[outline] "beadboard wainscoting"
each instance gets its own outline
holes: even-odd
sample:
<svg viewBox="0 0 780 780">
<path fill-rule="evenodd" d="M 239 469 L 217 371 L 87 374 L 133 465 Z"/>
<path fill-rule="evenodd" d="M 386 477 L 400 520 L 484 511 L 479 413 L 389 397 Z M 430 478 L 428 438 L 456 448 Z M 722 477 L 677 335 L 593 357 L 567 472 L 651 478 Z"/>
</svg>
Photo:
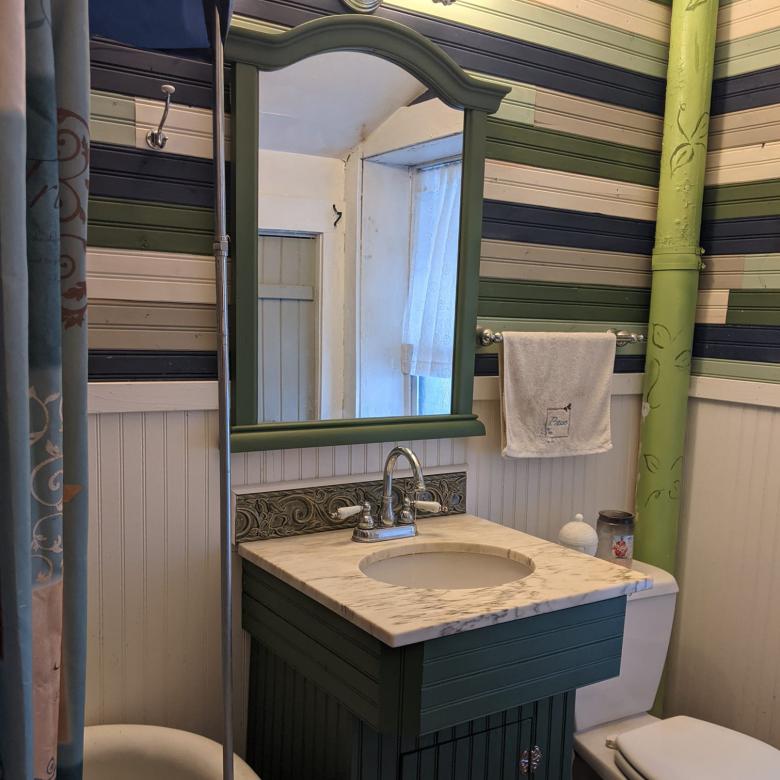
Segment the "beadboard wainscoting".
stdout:
<svg viewBox="0 0 780 780">
<path fill-rule="evenodd" d="M 678 570 L 681 588 L 676 617 L 666 701 L 668 713 L 695 716 L 741 731 L 780 747 L 780 562 L 780 386 L 775 385 L 774 404 L 761 406 L 697 399 L 691 402 Z"/>
<path fill-rule="evenodd" d="M 182 728 L 220 738 L 218 472 L 216 399 L 213 382 L 165 383 L 92 384 L 90 388 L 90 552 L 87 723 L 142 722 Z M 672 648 L 667 702 L 670 712 L 690 714 L 733 727 L 780 746 L 780 618 L 773 603 L 780 597 L 780 579 L 774 564 L 780 556 L 780 472 L 780 385 L 694 376 L 691 386 L 691 427 L 689 432 L 679 571 L 682 587 Z M 487 435 L 481 438 L 411 442 L 429 471 L 467 470 L 467 511 L 550 540 L 555 538 L 561 524 L 579 510 L 592 519 L 599 508 L 632 506 L 640 404 L 640 375 L 615 375 L 612 404 L 613 451 L 580 458 L 505 460 L 500 456 L 496 378 L 477 378 L 474 410 L 486 424 Z M 348 481 L 377 475 L 391 443 L 239 454 L 232 458 L 235 489 Z M 240 567 L 235 563 L 235 718 L 239 750 L 244 748 L 249 645 L 240 627 Z"/>
</svg>

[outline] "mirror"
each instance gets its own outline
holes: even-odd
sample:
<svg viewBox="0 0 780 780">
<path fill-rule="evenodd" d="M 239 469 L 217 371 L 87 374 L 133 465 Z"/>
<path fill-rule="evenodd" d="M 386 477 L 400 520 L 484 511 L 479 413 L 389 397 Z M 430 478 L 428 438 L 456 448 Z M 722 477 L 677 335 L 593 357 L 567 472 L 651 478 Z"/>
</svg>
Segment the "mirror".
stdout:
<svg viewBox="0 0 780 780">
<path fill-rule="evenodd" d="M 317 55 L 280 70 L 259 74 L 258 361 L 258 423 L 449 414 L 451 407 L 462 165 L 463 111 L 448 107 L 418 80 L 393 63 L 365 53 L 340 51 Z"/>
<path fill-rule="evenodd" d="M 313 20 L 282 34 L 260 31 L 250 25 L 231 27 L 225 58 L 232 66 L 232 175 L 234 418 L 231 440 L 232 451 L 476 435 L 485 431 L 471 410 L 485 141 L 488 114 L 496 111 L 507 88 L 470 77 L 434 44 L 405 26 L 384 19 L 342 15 Z"/>
</svg>

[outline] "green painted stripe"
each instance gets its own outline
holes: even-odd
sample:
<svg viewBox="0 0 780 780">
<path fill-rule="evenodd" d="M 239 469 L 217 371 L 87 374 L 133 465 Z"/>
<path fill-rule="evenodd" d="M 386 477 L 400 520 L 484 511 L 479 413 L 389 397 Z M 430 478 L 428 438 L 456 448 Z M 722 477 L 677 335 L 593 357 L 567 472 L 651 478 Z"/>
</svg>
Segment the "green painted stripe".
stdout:
<svg viewBox="0 0 780 780">
<path fill-rule="evenodd" d="M 704 258 L 705 267 L 701 277 L 703 289 L 750 289 L 755 290 L 780 289 L 780 254 L 765 253 L 766 254 L 735 255 L 711 255 Z"/>
<path fill-rule="evenodd" d="M 761 70 L 777 66 L 780 61 L 780 27 L 739 38 L 721 42 L 716 47 L 716 53 L 714 78 L 718 79 Z"/>
<path fill-rule="evenodd" d="M 88 242 L 90 246 L 140 250 L 160 251 L 207 255 L 211 254 L 213 239 L 213 215 L 211 209 L 173 206 L 136 201 L 89 198 L 89 211 Z"/>
<path fill-rule="evenodd" d="M 649 289 L 558 283 L 534 283 L 501 279 L 481 278 L 479 286 L 478 317 L 486 318 L 577 320 L 607 322 L 641 322 L 647 320 L 649 300 Z"/>
<path fill-rule="evenodd" d="M 708 358 L 694 358 L 692 362 L 692 375 L 706 376 L 762 382 L 780 383 L 780 364 L 774 363 L 763 363 L 747 361 L 739 361 Z"/>
<path fill-rule="evenodd" d="M 705 189 L 703 218 L 708 220 L 719 219 L 731 219 L 747 217 L 753 217 L 776 216 L 780 215 L 780 179 L 709 187 Z"/>
<path fill-rule="evenodd" d="M 730 290 L 726 324 L 731 325 L 780 325 L 780 290 L 749 290 Z"/>
<path fill-rule="evenodd" d="M 135 99 L 124 96 L 93 91 L 90 96 L 90 133 L 92 142 L 99 142 L 130 146 L 135 146 Z"/>
<path fill-rule="evenodd" d="M 512 37 L 518 40 L 555 49 L 636 72 L 664 79 L 666 74 L 667 46 L 660 41 L 633 33 L 620 28 L 618 18 L 614 27 L 592 19 L 526 0 L 483 0 L 479 3 L 454 4 L 447 12 L 447 20 L 464 26 Z M 390 0 L 386 5 L 418 13 L 421 7 L 416 0 Z"/>
<path fill-rule="evenodd" d="M 651 151 L 587 138 L 571 134 L 519 125 L 499 119 L 489 118 L 486 157 L 492 159 L 653 186 L 657 186 L 659 166 L 659 153 Z"/>
<path fill-rule="evenodd" d="M 780 289 L 780 254 L 765 254 L 761 255 L 745 255 L 742 282 L 741 288 L 766 289 Z"/>
<path fill-rule="evenodd" d="M 477 318 L 479 327 L 487 327 L 495 331 L 564 332 L 604 332 L 610 329 L 623 330 L 647 335 L 647 321 L 637 322 L 570 320 L 532 319 L 515 318 L 481 317 Z M 644 354 L 646 348 L 645 344 L 630 344 L 620 348 L 620 355 Z M 498 345 L 479 348 L 480 353 L 498 352 Z"/>
</svg>

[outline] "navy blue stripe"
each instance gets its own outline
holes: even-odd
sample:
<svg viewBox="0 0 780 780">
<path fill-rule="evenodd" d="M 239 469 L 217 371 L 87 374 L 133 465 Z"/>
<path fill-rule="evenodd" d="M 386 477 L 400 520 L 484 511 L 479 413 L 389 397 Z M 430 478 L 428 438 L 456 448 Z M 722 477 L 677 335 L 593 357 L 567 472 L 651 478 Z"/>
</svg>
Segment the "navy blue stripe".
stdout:
<svg viewBox="0 0 780 780">
<path fill-rule="evenodd" d="M 780 217 L 770 216 L 735 219 L 704 221 L 702 228 L 701 242 L 707 255 L 774 253 L 780 252 Z"/>
<path fill-rule="evenodd" d="M 645 355 L 616 355 L 614 367 L 614 373 L 640 373 L 644 371 Z M 475 376 L 498 376 L 498 355 L 495 353 L 477 353 L 475 356 Z"/>
<path fill-rule="evenodd" d="M 160 88 L 162 83 L 170 82 L 177 88 L 172 102 L 191 106 L 209 108 L 213 106 L 211 65 L 202 61 L 158 52 L 146 51 L 94 38 L 90 44 L 91 89 L 161 100 L 163 96 Z M 227 66 L 225 84 L 230 85 L 230 67 Z M 230 111 L 229 90 L 226 94 L 226 110 Z"/>
<path fill-rule="evenodd" d="M 195 351 L 110 350 L 89 350 L 88 361 L 88 380 L 93 382 L 110 381 L 212 380 L 217 378 L 217 352 Z"/>
<path fill-rule="evenodd" d="M 711 113 L 714 115 L 743 110 L 780 103 L 780 66 L 716 80 L 713 84 Z"/>
<path fill-rule="evenodd" d="M 742 326 L 703 324 L 695 327 L 693 353 L 695 357 L 757 362 L 780 363 L 780 326 Z"/>
<path fill-rule="evenodd" d="M 521 204 L 513 204 L 492 200 L 485 200 L 483 215 L 483 238 L 622 252 L 650 255 L 652 249 L 654 230 L 654 222 L 582 212 Z"/>
<path fill-rule="evenodd" d="M 516 81 L 535 85 L 591 99 L 658 114 L 663 114 L 664 80 L 578 56 L 559 50 L 532 44 L 506 36 L 476 29 L 444 19 L 401 10 L 380 7 L 375 15 L 410 26 L 435 42 L 464 68 Z M 338 0 L 236 0 L 235 13 L 290 27 L 326 15 L 344 13 L 344 7 Z"/>
<path fill-rule="evenodd" d="M 134 149 L 122 146 L 95 143 L 91 146 L 90 167 L 90 194 L 98 197 L 121 198 L 209 208 L 213 206 L 213 165 L 210 159 L 159 152 L 148 149 Z"/>
<path fill-rule="evenodd" d="M 89 382 L 120 381 L 168 381 L 215 380 L 217 376 L 217 358 L 215 352 L 180 352 L 121 350 L 89 350 Z M 616 355 L 614 373 L 634 373 L 644 371 L 644 355 Z M 496 353 L 479 354 L 475 355 L 475 376 L 496 376 L 498 372 L 498 362 Z"/>
</svg>

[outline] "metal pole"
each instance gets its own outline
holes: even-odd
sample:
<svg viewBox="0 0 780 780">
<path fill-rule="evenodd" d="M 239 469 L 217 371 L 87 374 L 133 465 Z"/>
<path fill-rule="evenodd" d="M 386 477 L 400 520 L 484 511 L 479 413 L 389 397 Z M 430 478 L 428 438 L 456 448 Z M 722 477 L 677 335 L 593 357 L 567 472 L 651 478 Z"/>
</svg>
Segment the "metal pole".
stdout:
<svg viewBox="0 0 780 780">
<path fill-rule="evenodd" d="M 223 780 L 233 780 L 233 742 L 232 617 L 232 585 L 231 482 L 229 442 L 230 412 L 227 274 L 228 238 L 226 231 L 225 161 L 224 148 L 224 59 L 219 10 L 215 2 L 213 24 L 213 83 L 214 95 L 213 118 L 213 148 L 215 201 L 214 218 L 215 233 L 213 246 L 216 271 L 216 294 L 218 329 L 219 456 L 220 460 L 220 516 L 222 624 L 221 634 L 223 707 Z"/>
<path fill-rule="evenodd" d="M 655 242 L 652 259 L 652 285 L 648 329 L 648 344 L 644 382 L 636 502 L 637 527 L 635 557 L 673 573 L 675 569 L 692 347 L 699 272 L 701 265 L 700 233 L 718 8 L 718 0 L 673 0 Z"/>
</svg>

